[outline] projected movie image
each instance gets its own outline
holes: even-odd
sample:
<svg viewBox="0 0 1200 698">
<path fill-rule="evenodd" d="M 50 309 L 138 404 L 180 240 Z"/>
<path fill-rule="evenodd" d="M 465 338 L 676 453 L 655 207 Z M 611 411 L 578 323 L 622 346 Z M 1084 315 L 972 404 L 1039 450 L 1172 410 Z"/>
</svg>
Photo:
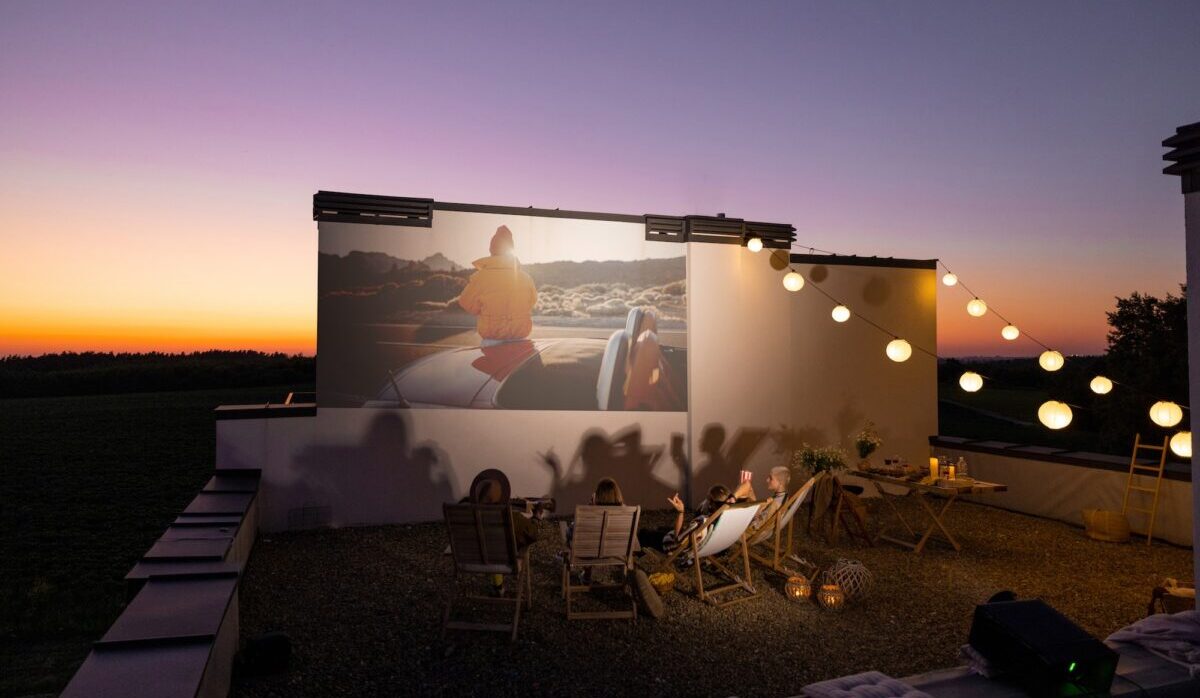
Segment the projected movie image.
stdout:
<svg viewBox="0 0 1200 698">
<path fill-rule="evenodd" d="M 683 245 L 646 241 L 642 224 L 439 211 L 433 229 L 322 223 L 320 242 L 317 400 L 321 407 L 464 408 L 474 409 L 687 411 L 686 268 Z"/>
</svg>

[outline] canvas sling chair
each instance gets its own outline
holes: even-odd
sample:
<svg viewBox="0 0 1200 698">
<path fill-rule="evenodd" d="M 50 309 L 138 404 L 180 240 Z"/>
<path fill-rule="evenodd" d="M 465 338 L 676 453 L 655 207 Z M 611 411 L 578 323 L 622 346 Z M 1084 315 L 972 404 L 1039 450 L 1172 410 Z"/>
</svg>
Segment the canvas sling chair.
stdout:
<svg viewBox="0 0 1200 698">
<path fill-rule="evenodd" d="M 781 574 L 789 575 L 793 572 L 784 566 L 784 561 L 793 556 L 793 532 L 795 515 L 810 494 L 815 483 L 816 478 L 810 478 L 801 488 L 787 498 L 779 508 L 750 529 L 747 534 L 746 549 L 751 560 L 768 569 Z M 736 549 L 730 562 L 734 562 L 741 553 Z M 761 550 L 768 545 L 770 550 Z M 786 543 L 783 537 L 786 529 Z"/>
<path fill-rule="evenodd" d="M 565 600 L 567 619 L 629 619 L 637 621 L 637 606 L 631 588 L 637 527 L 640 516 L 640 506 L 609 506 L 589 505 L 577 507 L 569 546 L 564 552 L 562 571 L 562 593 Z M 623 589 L 628 596 L 630 604 L 628 610 L 590 611 L 582 612 L 572 608 L 575 595 L 600 589 Z M 572 584 L 572 575 L 583 570 L 587 575 L 616 570 L 617 580 L 611 583 Z"/>
<path fill-rule="evenodd" d="M 517 547 L 512 519 L 513 513 L 508 504 L 447 504 L 442 505 L 449 538 L 454 571 L 454 588 L 445 608 L 442 633 L 449 629 L 506 632 L 511 633 L 511 640 L 516 640 L 522 603 L 530 609 L 532 593 L 529 559 L 529 545 L 520 551 Z M 510 604 L 514 607 L 511 623 L 492 623 L 456 620 L 451 617 L 456 598 L 492 604 Z M 469 593 L 466 588 L 471 579 L 479 575 L 511 575 L 516 581 L 516 594 L 512 597 L 483 596 Z"/>
<path fill-rule="evenodd" d="M 747 553 L 746 533 L 759 509 L 764 506 L 766 502 L 747 502 L 723 505 L 699 526 L 690 532 L 677 549 L 667 556 L 662 565 L 667 568 L 682 555 L 688 554 L 692 555 L 698 598 L 716 606 L 723 606 L 757 597 L 758 592 L 751 583 L 750 559 Z M 726 577 L 729 583 L 713 588 L 706 589 L 701 568 L 706 561 Z M 743 569 L 739 575 L 730 565 L 720 560 L 719 556 L 735 546 L 740 546 Z M 724 601 L 717 601 L 717 596 L 741 590 L 746 593 Z"/>
</svg>

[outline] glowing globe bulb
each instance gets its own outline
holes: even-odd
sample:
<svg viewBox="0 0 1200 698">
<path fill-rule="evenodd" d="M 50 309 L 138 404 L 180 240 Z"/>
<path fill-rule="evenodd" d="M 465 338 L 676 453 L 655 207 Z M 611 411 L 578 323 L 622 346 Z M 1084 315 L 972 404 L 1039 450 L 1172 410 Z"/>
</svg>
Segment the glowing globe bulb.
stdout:
<svg viewBox="0 0 1200 698">
<path fill-rule="evenodd" d="M 746 247 L 752 252 L 757 253 L 763 249 L 763 242 L 761 238 L 755 237 L 751 237 L 747 242 Z"/>
<path fill-rule="evenodd" d="M 950 287 L 957 285 L 958 279 L 956 275 L 950 272 L 948 272 L 942 276 L 942 282 L 945 286 Z"/>
<path fill-rule="evenodd" d="M 831 314 L 834 321 L 841 323 L 846 322 L 851 316 L 851 312 L 848 307 L 841 305 L 833 307 Z"/>
<path fill-rule="evenodd" d="M 1183 414 L 1182 409 L 1178 404 L 1168 401 L 1160 401 L 1155 403 L 1150 409 L 1150 416 L 1152 420 L 1156 424 L 1163 427 L 1172 427 L 1178 424 L 1182 420 Z"/>
<path fill-rule="evenodd" d="M 1020 335 L 1020 331 L 1016 326 L 1009 324 L 1002 328 L 1001 335 L 1005 340 L 1012 341 L 1017 339 Z"/>
<path fill-rule="evenodd" d="M 1182 431 L 1175 434 L 1170 441 L 1170 447 L 1173 453 L 1182 458 L 1190 458 L 1192 455 L 1192 441 L 1190 431 Z"/>
<path fill-rule="evenodd" d="M 983 379 L 981 375 L 975 372 L 968 371 L 963 373 L 959 380 L 960 387 L 965 391 L 973 393 L 979 391 L 983 384 Z"/>
<path fill-rule="evenodd" d="M 1090 388 L 1094 393 L 1102 395 L 1109 393 L 1113 387 L 1112 381 L 1106 377 L 1102 376 L 1096 376 L 1090 383 Z"/>
<path fill-rule="evenodd" d="M 909 359 L 912 353 L 912 346 L 905 340 L 897 338 L 888 343 L 886 347 L 886 353 L 889 359 L 896 362 L 903 362 Z"/>
<path fill-rule="evenodd" d="M 974 317 L 981 317 L 987 313 L 987 305 L 983 300 L 976 298 L 968 302 L 967 309 L 968 314 Z"/>
<path fill-rule="evenodd" d="M 1038 417 L 1042 424 L 1048 428 L 1056 430 L 1061 429 L 1069 425 L 1073 417 L 1071 409 L 1067 404 L 1060 402 L 1051 400 L 1046 402 L 1041 405 L 1038 411 Z"/>
<path fill-rule="evenodd" d="M 784 275 L 782 282 L 785 288 L 786 289 L 791 292 L 796 292 L 803 288 L 805 282 L 803 277 L 797 272 L 791 271 Z"/>
<path fill-rule="evenodd" d="M 1058 351 L 1052 350 L 1045 350 L 1039 357 L 1039 365 L 1045 370 L 1051 372 L 1059 370 L 1064 364 L 1064 357 Z"/>
</svg>

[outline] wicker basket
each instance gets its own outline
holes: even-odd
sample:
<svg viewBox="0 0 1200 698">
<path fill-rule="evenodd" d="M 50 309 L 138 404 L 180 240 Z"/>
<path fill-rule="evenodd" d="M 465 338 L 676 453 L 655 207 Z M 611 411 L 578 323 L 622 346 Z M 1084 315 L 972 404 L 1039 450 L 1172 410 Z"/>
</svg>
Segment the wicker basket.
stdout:
<svg viewBox="0 0 1200 698">
<path fill-rule="evenodd" d="M 664 595 L 673 590 L 675 586 L 676 578 L 674 573 L 670 572 L 657 572 L 649 576 L 649 581 L 654 588 L 660 595 Z"/>
<path fill-rule="evenodd" d="M 1094 539 L 1109 542 L 1127 542 L 1130 536 L 1130 528 L 1127 518 L 1123 513 L 1109 510 L 1085 509 L 1082 514 L 1088 536 Z"/>
</svg>

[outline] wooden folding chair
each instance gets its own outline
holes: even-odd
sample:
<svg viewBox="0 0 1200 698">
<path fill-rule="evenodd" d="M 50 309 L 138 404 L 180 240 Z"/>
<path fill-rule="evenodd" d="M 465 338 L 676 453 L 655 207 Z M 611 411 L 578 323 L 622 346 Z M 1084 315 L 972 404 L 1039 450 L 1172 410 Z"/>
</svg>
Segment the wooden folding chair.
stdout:
<svg viewBox="0 0 1200 698">
<path fill-rule="evenodd" d="M 784 566 L 784 561 L 794 554 L 793 541 L 794 517 L 813 489 L 816 479 L 811 477 L 801 488 L 787 498 L 782 505 L 747 533 L 747 551 L 752 561 L 768 569 L 781 574 L 788 575 L 792 572 Z M 770 546 L 770 550 L 760 554 L 756 549 L 762 546 Z M 735 549 L 730 562 L 735 562 L 740 551 Z M 786 528 L 786 542 L 783 540 Z"/>
<path fill-rule="evenodd" d="M 698 597 L 714 605 L 722 606 L 756 597 L 759 592 L 752 586 L 750 563 L 747 546 L 746 533 L 759 509 L 765 505 L 764 501 L 723 505 L 682 541 L 680 546 L 664 560 L 663 567 L 668 566 L 681 555 L 692 554 Z M 701 567 L 705 562 L 709 563 L 728 579 L 729 583 L 715 588 L 705 589 Z M 717 557 L 739 544 L 744 569 L 740 576 Z M 738 590 L 746 591 L 746 595 L 738 596 L 719 603 L 714 596 Z"/>
<path fill-rule="evenodd" d="M 567 619 L 631 619 L 637 621 L 637 607 L 630 584 L 633 569 L 637 527 L 640 516 L 640 507 L 588 505 L 576 507 L 574 526 L 569 548 L 564 551 L 565 555 L 562 570 L 562 594 L 565 599 Z M 584 612 L 573 610 L 572 603 L 574 594 L 599 589 L 624 589 L 630 600 L 630 610 Z M 619 581 L 607 584 L 589 583 L 580 585 L 571 583 L 572 573 L 582 570 L 592 574 L 605 569 L 618 569 Z"/>
<path fill-rule="evenodd" d="M 516 544 L 511 510 L 508 504 L 483 505 L 479 504 L 443 504 L 443 510 L 449 536 L 454 569 L 455 590 L 447 604 L 443 618 L 443 637 L 447 629 L 511 632 L 511 640 L 516 640 L 522 601 L 527 609 L 531 607 L 532 590 L 529 563 L 529 546 L 520 551 Z M 451 617 L 455 596 L 491 604 L 514 604 L 512 622 L 506 624 L 453 621 Z M 464 583 L 469 575 L 512 575 L 516 581 L 516 597 L 494 597 L 471 594 L 464 589 Z"/>
</svg>

